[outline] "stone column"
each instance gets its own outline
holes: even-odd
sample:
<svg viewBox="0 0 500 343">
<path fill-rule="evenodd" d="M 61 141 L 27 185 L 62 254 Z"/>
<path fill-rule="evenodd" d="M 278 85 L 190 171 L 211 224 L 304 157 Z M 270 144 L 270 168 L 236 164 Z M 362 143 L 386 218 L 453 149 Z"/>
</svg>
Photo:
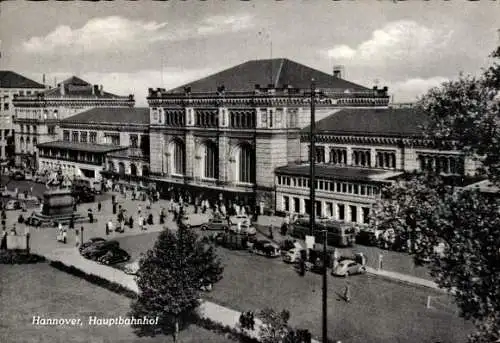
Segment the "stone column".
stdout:
<svg viewBox="0 0 500 343">
<path fill-rule="evenodd" d="M 185 176 L 193 177 L 194 176 L 193 169 L 193 162 L 195 158 L 195 148 L 194 137 L 192 133 L 193 132 L 187 132 L 185 138 Z"/>
<path fill-rule="evenodd" d="M 218 179 L 223 182 L 229 181 L 228 175 L 229 173 L 228 168 L 230 167 L 229 158 L 230 158 L 229 153 L 229 138 L 225 135 L 221 135 L 218 139 L 218 166 L 219 172 Z"/>
</svg>

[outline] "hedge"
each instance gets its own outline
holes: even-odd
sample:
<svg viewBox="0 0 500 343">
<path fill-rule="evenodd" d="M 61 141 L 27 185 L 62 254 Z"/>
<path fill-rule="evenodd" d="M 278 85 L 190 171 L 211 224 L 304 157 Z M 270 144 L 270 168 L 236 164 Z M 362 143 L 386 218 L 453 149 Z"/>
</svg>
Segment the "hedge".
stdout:
<svg viewBox="0 0 500 343">
<path fill-rule="evenodd" d="M 0 264 L 30 264 L 44 262 L 45 258 L 42 256 L 36 254 L 32 254 L 27 252 L 23 250 L 0 250 Z"/>
</svg>

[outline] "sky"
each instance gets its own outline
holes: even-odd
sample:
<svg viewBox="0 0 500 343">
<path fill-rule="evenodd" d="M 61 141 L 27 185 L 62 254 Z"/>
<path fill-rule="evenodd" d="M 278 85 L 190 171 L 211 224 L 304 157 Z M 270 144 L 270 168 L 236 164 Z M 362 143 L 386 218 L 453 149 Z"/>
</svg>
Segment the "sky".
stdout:
<svg viewBox="0 0 500 343">
<path fill-rule="evenodd" d="M 135 94 L 137 106 L 147 106 L 147 89 L 161 87 L 170 89 L 249 60 L 273 58 L 287 58 L 331 74 L 334 65 L 343 65 L 345 79 L 371 88 L 375 85 L 388 87 L 396 102 L 414 101 L 429 89 L 451 79 L 456 79 L 460 73 L 476 74 L 493 62 L 488 56 L 500 42 L 500 1 L 425 1 L 415 0 L 400 2 L 385 0 L 330 1 L 326 0 L 250 0 L 169 1 L 161 2 L 144 0 L 135 2 L 118 1 L 110 2 L 41 2 L 15 1 L 0 2 L 0 70 L 11 70 L 41 82 L 44 74 L 49 85 L 75 75 L 93 84 L 102 84 L 105 90 L 120 95 Z"/>
</svg>

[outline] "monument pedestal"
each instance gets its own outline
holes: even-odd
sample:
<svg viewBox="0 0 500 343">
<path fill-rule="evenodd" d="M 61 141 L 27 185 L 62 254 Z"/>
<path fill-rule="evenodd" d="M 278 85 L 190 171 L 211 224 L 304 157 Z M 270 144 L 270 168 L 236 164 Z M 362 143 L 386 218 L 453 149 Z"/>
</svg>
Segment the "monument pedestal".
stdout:
<svg viewBox="0 0 500 343">
<path fill-rule="evenodd" d="M 62 189 L 58 190 L 50 190 L 44 193 L 44 197 L 42 205 L 42 210 L 39 212 L 35 212 L 29 219 L 30 224 L 36 226 L 51 226 L 55 223 L 59 224 L 68 225 L 72 218 L 75 225 L 78 223 L 89 222 L 88 217 L 77 212 L 73 211 L 75 200 L 71 193 L 71 190 L 67 189 Z"/>
</svg>

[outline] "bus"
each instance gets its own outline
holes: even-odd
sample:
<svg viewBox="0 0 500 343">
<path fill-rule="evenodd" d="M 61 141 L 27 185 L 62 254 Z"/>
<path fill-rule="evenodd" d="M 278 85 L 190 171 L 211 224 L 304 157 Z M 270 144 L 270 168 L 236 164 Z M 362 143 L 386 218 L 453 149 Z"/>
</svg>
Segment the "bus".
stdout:
<svg viewBox="0 0 500 343">
<path fill-rule="evenodd" d="M 345 247 L 348 246 L 353 246 L 355 242 L 356 232 L 355 228 L 351 225 L 341 222 L 333 220 L 321 220 L 315 222 L 315 229 L 313 233 L 315 237 L 315 241 L 319 243 L 323 242 L 324 238 L 323 230 L 327 230 L 327 244 L 333 246 Z M 301 239 L 305 239 L 305 235 L 309 235 L 310 227 L 309 219 L 305 218 L 299 218 L 292 225 L 291 236 Z"/>
</svg>

